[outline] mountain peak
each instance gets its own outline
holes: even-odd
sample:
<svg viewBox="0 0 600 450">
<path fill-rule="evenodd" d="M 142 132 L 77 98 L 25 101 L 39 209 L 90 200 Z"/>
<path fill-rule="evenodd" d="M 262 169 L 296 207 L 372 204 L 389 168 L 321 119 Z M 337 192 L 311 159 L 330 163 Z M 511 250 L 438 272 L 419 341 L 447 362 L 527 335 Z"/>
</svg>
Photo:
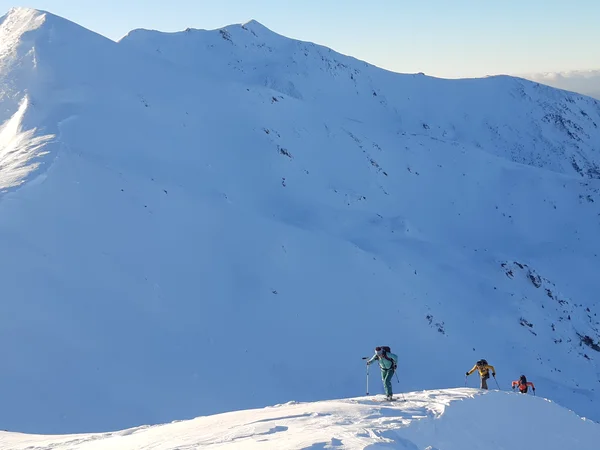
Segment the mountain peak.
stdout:
<svg viewBox="0 0 600 450">
<path fill-rule="evenodd" d="M 39 10 L 34 8 L 26 7 L 11 7 L 5 16 L 16 17 L 20 17 L 25 18 L 33 16 L 38 16 L 47 14 L 47 11 Z"/>
<path fill-rule="evenodd" d="M 0 49 L 11 43 L 12 39 L 9 37 L 19 37 L 26 32 L 39 28 L 46 21 L 46 12 L 30 8 L 20 7 L 14 7 L 9 10 L 7 14 L 0 18 Z"/>
<path fill-rule="evenodd" d="M 189 35 L 200 36 L 208 36 L 220 34 L 228 39 L 232 36 L 240 36 L 245 35 L 249 32 L 255 37 L 259 37 L 262 39 L 277 35 L 277 34 L 256 20 L 253 19 L 243 23 L 237 23 L 226 25 L 222 27 L 214 29 L 208 29 L 189 27 L 183 30 L 172 32 L 166 32 L 152 29 L 138 28 L 130 31 L 118 42 L 123 42 L 132 39 L 147 39 L 149 35 L 154 39 L 159 39 L 167 36 L 172 37 L 177 37 Z"/>
<path fill-rule="evenodd" d="M 54 23 L 61 22 L 68 23 L 74 26 L 81 27 L 73 22 L 44 10 L 27 7 L 12 7 L 6 14 L 0 18 L 0 26 L 7 29 L 10 32 L 21 31 L 25 28 L 29 31 L 39 28 L 50 20 Z"/>
<path fill-rule="evenodd" d="M 242 28 L 253 31 L 256 33 L 274 33 L 274 32 L 256 20 L 255 19 L 251 19 L 251 20 L 242 24 Z"/>
<path fill-rule="evenodd" d="M 90 38 L 83 38 L 84 35 L 94 35 L 101 38 L 105 41 L 110 41 L 109 39 L 79 25 L 69 20 L 43 10 L 25 7 L 13 7 L 4 16 L 0 18 L 0 55 L 12 54 L 15 49 L 23 42 L 35 42 L 39 38 L 43 36 L 46 41 L 52 41 L 56 42 L 59 37 L 66 41 L 83 39 L 87 42 Z M 25 33 L 37 30 L 33 35 L 25 37 Z M 24 51 L 27 52 L 31 49 L 31 45 L 27 45 Z M 49 24 L 51 25 L 53 31 L 49 31 Z"/>
</svg>

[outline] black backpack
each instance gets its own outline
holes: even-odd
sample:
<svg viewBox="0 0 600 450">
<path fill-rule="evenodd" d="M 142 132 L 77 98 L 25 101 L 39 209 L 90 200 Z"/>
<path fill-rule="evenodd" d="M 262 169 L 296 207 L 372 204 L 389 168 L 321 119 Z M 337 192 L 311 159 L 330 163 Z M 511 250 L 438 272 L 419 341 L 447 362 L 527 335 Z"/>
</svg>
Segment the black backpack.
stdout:
<svg viewBox="0 0 600 450">
<path fill-rule="evenodd" d="M 480 360 L 476 362 L 477 366 L 487 366 L 488 364 L 487 360 L 483 359 Z"/>
<path fill-rule="evenodd" d="M 387 360 L 391 362 L 394 369 L 396 368 L 396 364 L 395 361 L 387 356 L 387 353 L 391 353 L 391 350 L 389 346 L 379 346 L 381 347 L 376 347 L 382 350 L 382 357 Z"/>
</svg>

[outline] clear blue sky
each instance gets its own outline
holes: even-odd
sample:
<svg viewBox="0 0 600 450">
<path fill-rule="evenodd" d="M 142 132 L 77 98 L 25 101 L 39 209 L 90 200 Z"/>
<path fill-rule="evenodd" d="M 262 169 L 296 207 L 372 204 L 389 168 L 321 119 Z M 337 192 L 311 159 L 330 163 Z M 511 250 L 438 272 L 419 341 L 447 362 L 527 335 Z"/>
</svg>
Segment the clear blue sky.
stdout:
<svg viewBox="0 0 600 450">
<path fill-rule="evenodd" d="M 391 70 L 402 72 L 424 72 L 430 75 L 446 77 L 473 76 L 501 73 L 518 73 L 591 69 L 600 69 L 600 0 L 408 0 L 38 0 L 29 0 L 30 4 L 19 4 L 12 0 L 0 0 L 0 16 L 13 6 L 28 6 L 49 11 L 74 21 L 116 41 L 133 28 L 149 28 L 164 31 L 178 31 L 187 27 L 211 29 L 255 19 L 274 31 L 287 36 L 318 43 Z"/>
</svg>

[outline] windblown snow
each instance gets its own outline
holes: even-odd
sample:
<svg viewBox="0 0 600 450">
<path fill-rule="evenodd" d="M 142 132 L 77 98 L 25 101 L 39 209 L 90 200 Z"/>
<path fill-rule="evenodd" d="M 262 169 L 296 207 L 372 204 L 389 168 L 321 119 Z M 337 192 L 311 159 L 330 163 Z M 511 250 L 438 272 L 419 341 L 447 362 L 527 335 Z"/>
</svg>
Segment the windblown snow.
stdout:
<svg viewBox="0 0 600 450">
<path fill-rule="evenodd" d="M 240 449 L 312 450 L 323 449 L 348 449 L 461 450 L 467 448 L 478 450 L 529 450 L 533 449 L 556 450 L 574 449 L 581 450 L 595 450 L 600 436 L 600 425 L 582 418 L 548 400 L 501 392 L 478 393 L 473 389 L 453 389 L 407 393 L 402 402 L 382 402 L 363 397 L 308 403 L 289 402 L 262 409 L 239 411 L 148 427 L 144 426 L 115 432 L 57 436 L 25 435 L 14 433 L 0 433 L 0 449 L 21 450 L 37 449 L 70 450 L 125 450 Z"/>
<path fill-rule="evenodd" d="M 3 359 L 1 424 L 5 430 L 32 433 L 104 432 L 268 405 L 356 397 L 364 392 L 364 360 L 376 345 L 389 345 L 400 358 L 398 392 L 465 387 L 465 372 L 483 357 L 497 368 L 498 388 L 505 390 L 523 373 L 536 384 L 537 394 L 592 420 L 599 420 L 600 282 L 600 104 L 593 99 L 512 77 L 454 80 L 388 72 L 314 44 L 286 39 L 254 21 L 213 31 L 190 30 L 169 34 L 137 29 L 117 43 L 46 12 L 16 8 L 0 19 L 0 328 Z M 245 413 L 232 433 L 253 439 L 272 428 L 268 423 L 247 431 Z M 138 432 L 129 437 L 113 434 L 84 436 L 80 448 L 102 445 L 97 436 L 134 440 Z M 168 434 L 196 423 L 209 433 L 218 417 L 170 426 Z M 526 400 L 550 414 L 567 414 L 539 399 Z M 333 438 L 319 433 L 315 448 L 335 448 Z M 388 413 L 400 418 L 409 413 L 377 406 L 383 425 Z M 493 392 L 502 408 L 521 400 Z M 310 406 L 295 406 L 281 415 L 313 413 Z M 376 406 L 355 404 L 360 417 Z M 157 427 L 142 431 L 146 437 L 168 428 Z M 414 415 L 428 415 L 425 406 L 415 406 Z M 446 450 L 450 444 L 417 442 Z M 487 395 L 470 400 L 486 406 Z M 293 434 L 264 434 L 264 440 Z M 192 440 L 218 438 L 198 433 Z"/>
</svg>

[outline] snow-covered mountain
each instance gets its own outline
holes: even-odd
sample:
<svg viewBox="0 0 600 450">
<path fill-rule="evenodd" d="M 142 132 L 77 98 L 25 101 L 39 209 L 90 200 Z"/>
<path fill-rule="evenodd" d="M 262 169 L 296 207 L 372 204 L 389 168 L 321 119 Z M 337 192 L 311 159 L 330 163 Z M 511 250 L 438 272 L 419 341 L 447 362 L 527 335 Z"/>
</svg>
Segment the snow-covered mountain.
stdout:
<svg viewBox="0 0 600 450">
<path fill-rule="evenodd" d="M 351 449 L 461 450 L 467 448 L 478 450 L 529 450 L 533 449 L 556 450 L 572 449 L 583 450 L 596 450 L 600 439 L 600 425 L 582 418 L 548 400 L 504 392 L 489 392 L 483 395 L 475 390 L 465 388 L 407 393 L 398 402 L 383 402 L 363 397 L 308 403 L 289 402 L 262 409 L 239 411 L 149 427 L 144 426 L 113 432 L 56 436 L 30 435 L 0 432 L 0 450 L 52 449 L 57 450 L 150 450 L 174 450 L 198 448 L 242 449 L 314 449 Z"/>
<path fill-rule="evenodd" d="M 274 99 L 285 99 L 294 104 L 317 104 L 324 118 L 342 116 L 343 123 L 377 123 L 386 134 L 415 135 L 456 143 L 463 142 L 512 161 L 569 174 L 575 171 L 587 177 L 600 178 L 598 102 L 510 77 L 468 80 L 442 80 L 419 75 L 403 75 L 385 71 L 354 59 L 340 55 L 327 48 L 279 36 L 252 20 L 247 24 L 228 27 L 217 31 L 189 30 L 178 33 L 165 33 L 143 30 L 134 30 L 121 41 L 121 45 L 161 58 L 205 80 L 224 80 L 260 88 L 268 88 L 274 92 Z M 586 115 L 588 107 L 593 115 Z"/>
<path fill-rule="evenodd" d="M 465 386 L 465 372 L 482 356 L 495 366 L 500 389 L 525 372 L 541 395 L 594 420 L 599 420 L 600 357 L 599 300 L 600 238 L 600 104 L 592 99 L 508 76 L 456 81 L 390 73 L 313 44 L 286 39 L 253 22 L 213 31 L 190 30 L 172 35 L 136 29 L 118 44 L 47 12 L 15 8 L 0 20 L 0 259 L 3 406 L 0 419 L 4 429 L 37 433 L 105 431 L 279 403 L 353 397 L 364 392 L 364 360 L 376 345 L 390 345 L 400 358 L 398 390 L 407 391 Z"/>
<path fill-rule="evenodd" d="M 549 72 L 545 73 L 534 73 L 521 75 L 521 77 L 534 81 L 558 88 L 571 91 L 576 92 L 596 98 L 600 100 L 600 70 L 589 70 L 587 71 Z"/>
</svg>

